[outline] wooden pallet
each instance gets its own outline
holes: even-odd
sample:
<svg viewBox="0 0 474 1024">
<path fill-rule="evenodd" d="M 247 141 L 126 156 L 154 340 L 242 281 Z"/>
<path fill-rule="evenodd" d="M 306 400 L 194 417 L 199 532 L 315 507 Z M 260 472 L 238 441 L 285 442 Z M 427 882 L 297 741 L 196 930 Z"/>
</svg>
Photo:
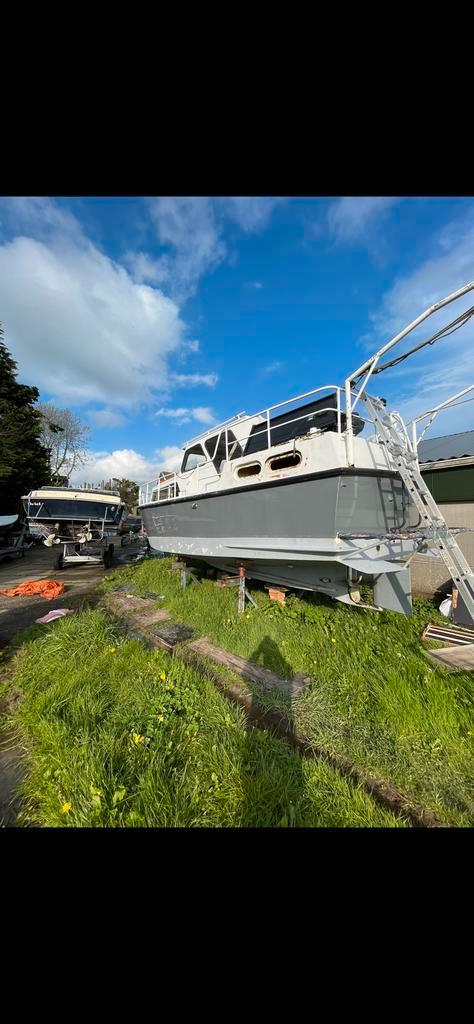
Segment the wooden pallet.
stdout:
<svg viewBox="0 0 474 1024">
<path fill-rule="evenodd" d="M 430 639 L 454 646 L 461 646 L 474 644 L 474 630 L 467 627 L 447 626 L 441 626 L 429 624 L 425 629 L 422 635 L 422 640 Z"/>
</svg>

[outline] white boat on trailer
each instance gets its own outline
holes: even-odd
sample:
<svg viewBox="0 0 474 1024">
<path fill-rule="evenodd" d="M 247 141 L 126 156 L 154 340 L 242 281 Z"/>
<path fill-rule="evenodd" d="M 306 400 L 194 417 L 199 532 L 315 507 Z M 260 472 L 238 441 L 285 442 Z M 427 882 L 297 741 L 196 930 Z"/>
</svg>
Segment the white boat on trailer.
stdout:
<svg viewBox="0 0 474 1024">
<path fill-rule="evenodd" d="M 24 508 L 29 526 L 42 534 L 44 545 L 49 546 L 61 544 L 64 550 L 57 556 L 55 568 L 60 569 L 65 563 L 82 564 L 103 562 L 110 565 L 114 549 L 113 538 L 117 537 L 126 514 L 126 507 L 121 501 L 118 491 L 89 488 L 76 488 L 46 486 L 32 491 L 22 498 Z"/>
<path fill-rule="evenodd" d="M 242 565 L 246 576 L 289 587 L 321 592 L 350 605 L 360 604 L 360 583 L 371 583 L 376 606 L 411 614 L 410 560 L 416 552 L 441 554 L 474 622 L 474 575 L 418 469 L 416 423 L 427 417 L 431 421 L 438 411 L 459 399 L 459 394 L 414 420 L 411 439 L 399 412 L 388 412 L 384 400 L 366 392 L 370 377 L 394 365 L 468 320 L 474 313 L 473 307 L 433 337 L 384 365 L 379 359 L 433 313 L 474 289 L 473 282 L 433 305 L 348 377 L 343 386 L 325 385 L 247 417 L 243 412 L 185 443 L 180 472 L 163 473 L 140 494 L 140 510 L 151 548 L 192 561 L 200 560 L 233 574 Z"/>
</svg>

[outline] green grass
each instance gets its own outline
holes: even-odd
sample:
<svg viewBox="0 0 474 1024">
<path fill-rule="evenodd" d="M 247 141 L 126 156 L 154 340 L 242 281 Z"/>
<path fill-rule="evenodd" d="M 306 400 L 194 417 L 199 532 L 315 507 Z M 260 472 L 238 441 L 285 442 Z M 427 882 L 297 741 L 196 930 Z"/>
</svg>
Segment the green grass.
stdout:
<svg viewBox="0 0 474 1024">
<path fill-rule="evenodd" d="M 100 587 L 110 589 L 130 580 L 138 593 L 148 591 L 166 595 L 162 603 L 176 620 L 190 624 L 215 643 L 288 677 L 301 670 L 313 678 L 308 690 L 293 705 L 291 712 L 296 725 L 317 745 L 331 753 L 348 757 L 362 770 L 380 774 L 448 823 L 464 826 L 474 825 L 474 752 L 473 679 L 470 673 L 449 673 L 432 665 L 419 641 L 427 622 L 445 622 L 432 602 L 415 600 L 411 619 L 394 613 L 351 609 L 317 595 L 302 598 L 290 597 L 285 608 L 269 600 L 263 589 L 251 588 L 258 607 L 238 617 L 236 591 L 217 588 L 209 579 L 181 590 L 179 573 L 170 572 L 168 559 L 151 559 L 108 576 Z M 259 693 L 261 702 L 288 710 L 289 702 L 278 693 Z"/>
<path fill-rule="evenodd" d="M 164 653 L 147 651 L 140 641 L 128 639 L 96 608 L 59 620 L 48 627 L 36 626 L 26 632 L 20 649 L 11 663 L 10 697 L 16 698 L 11 704 L 10 721 L 25 750 L 27 773 L 21 787 L 23 803 L 19 824 L 59 827 L 131 827 L 302 826 L 403 827 L 407 823 L 382 810 L 362 789 L 353 786 L 325 764 L 298 756 L 282 742 L 255 728 L 246 729 L 244 713 L 226 700 L 213 684 L 175 658 L 171 661 Z"/>
</svg>

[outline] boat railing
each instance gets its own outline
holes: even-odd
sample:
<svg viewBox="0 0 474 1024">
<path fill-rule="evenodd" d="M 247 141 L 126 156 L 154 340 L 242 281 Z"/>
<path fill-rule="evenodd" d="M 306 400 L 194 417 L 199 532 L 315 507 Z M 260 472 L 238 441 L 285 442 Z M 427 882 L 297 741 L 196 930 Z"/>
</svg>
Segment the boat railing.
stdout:
<svg viewBox="0 0 474 1024">
<path fill-rule="evenodd" d="M 474 400 L 472 393 L 474 390 L 474 383 L 454 394 L 444 401 L 436 406 L 425 411 L 411 421 L 411 447 L 414 454 L 418 455 L 418 447 L 424 436 L 431 426 L 438 414 L 446 409 Z M 424 420 L 429 420 L 423 427 L 421 434 L 417 435 L 418 425 L 423 423 Z M 467 399 L 465 396 L 471 393 L 471 398 Z"/>
<path fill-rule="evenodd" d="M 336 413 L 336 433 L 341 436 L 346 428 L 343 419 L 345 397 L 345 389 L 336 385 L 325 385 L 274 405 L 251 415 L 240 414 L 220 425 L 204 432 L 187 442 L 182 449 L 186 449 L 212 436 L 224 434 L 225 442 L 226 461 L 232 458 L 236 445 L 240 446 L 245 457 L 245 446 L 249 440 L 266 432 L 267 438 L 266 451 L 277 443 L 288 443 L 296 438 L 292 438 L 276 443 L 272 436 L 283 424 L 271 424 L 271 414 L 279 410 L 322 392 L 336 393 L 336 408 L 332 405 L 317 409 L 314 416 L 321 416 L 324 412 Z M 170 471 L 162 471 L 157 477 L 143 484 L 140 490 L 139 504 L 169 500 L 177 496 L 179 483 L 183 483 L 183 477 L 187 479 L 188 473 L 174 473 Z M 229 432 L 235 424 L 240 426 L 247 421 L 253 424 L 249 434 L 242 436 L 239 430 L 239 436 L 229 439 Z M 307 421 L 312 414 L 306 410 L 300 415 L 284 421 L 285 427 L 301 421 Z M 199 486 L 199 471 L 214 460 L 206 450 L 207 458 L 205 463 L 188 471 L 196 474 L 195 478 L 196 486 Z M 359 418 L 368 423 L 373 423 L 371 419 L 358 414 Z M 315 421 L 314 430 L 318 429 Z M 260 417 L 260 422 L 255 422 Z"/>
<path fill-rule="evenodd" d="M 439 301 L 428 308 L 367 360 L 345 380 L 346 414 L 346 440 L 347 462 L 350 467 L 354 464 L 353 437 L 353 415 L 355 407 L 359 399 L 363 398 L 369 381 L 373 374 L 397 364 L 401 358 L 405 359 L 426 345 L 431 345 L 439 338 L 453 332 L 451 328 L 455 329 L 468 319 L 474 314 L 474 308 L 469 309 L 452 323 L 447 325 L 433 336 L 400 357 L 392 360 L 382 366 L 378 364 L 382 356 L 401 342 L 406 336 L 417 328 L 421 323 L 447 305 L 459 299 L 474 289 L 474 280 Z"/>
</svg>

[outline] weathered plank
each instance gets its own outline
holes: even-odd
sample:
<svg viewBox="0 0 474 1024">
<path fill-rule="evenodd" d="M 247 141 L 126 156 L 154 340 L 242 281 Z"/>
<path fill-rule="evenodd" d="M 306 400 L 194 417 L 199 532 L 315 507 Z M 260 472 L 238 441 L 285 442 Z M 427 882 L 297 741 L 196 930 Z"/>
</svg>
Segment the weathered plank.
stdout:
<svg viewBox="0 0 474 1024">
<path fill-rule="evenodd" d="M 451 647 L 427 652 L 432 660 L 443 665 L 448 668 L 452 668 L 467 671 L 474 671 L 474 644 L 468 645 Z"/>
<path fill-rule="evenodd" d="M 415 827 L 443 828 L 449 826 L 429 811 L 414 803 L 412 799 L 381 777 L 366 774 L 348 759 L 317 746 L 298 730 L 292 716 L 275 708 L 265 708 L 259 702 L 258 697 L 250 693 L 242 684 L 219 671 L 217 664 L 214 668 L 192 648 L 192 644 L 184 644 L 180 649 L 179 657 L 201 674 L 204 678 L 212 680 L 226 697 L 245 710 L 248 721 L 260 728 L 270 730 L 305 756 L 323 760 L 354 784 L 362 787 L 382 806 L 394 813 L 407 817 Z"/>
<path fill-rule="evenodd" d="M 131 594 L 113 592 L 109 592 L 105 597 L 104 604 L 112 611 L 120 616 L 126 617 L 127 621 L 132 621 L 136 624 L 145 627 L 169 619 L 171 614 L 165 609 L 156 607 L 150 600 Z"/>
<path fill-rule="evenodd" d="M 279 689 L 294 696 L 308 683 L 309 678 L 298 672 L 291 680 L 281 679 L 270 671 L 214 646 L 205 638 L 182 643 L 176 648 L 176 655 L 188 664 L 193 665 L 200 674 L 213 680 L 227 697 L 245 709 L 249 720 L 260 727 L 270 729 L 306 756 L 323 759 L 335 769 L 368 792 L 380 803 L 395 813 L 402 813 L 417 827 L 447 827 L 436 816 L 412 803 L 411 799 L 383 779 L 366 775 L 350 761 L 317 746 L 298 731 L 291 717 L 275 708 L 265 708 L 259 704 L 258 698 L 235 680 L 209 665 L 205 658 L 226 666 L 242 677 L 258 682 L 268 689 Z M 159 631 L 144 627 L 144 617 L 136 623 L 137 631 L 127 630 L 130 635 L 139 637 L 149 647 L 160 646 L 171 654 L 175 653 L 170 642 L 158 636 Z M 110 602 L 110 593 L 104 597 L 104 604 L 124 620 L 129 600 Z M 170 617 L 164 609 L 158 609 L 155 613 L 157 622 Z M 139 598 L 135 608 L 143 608 L 143 603 L 151 609 L 151 602 Z"/>
<path fill-rule="evenodd" d="M 309 677 L 301 673 L 296 674 L 292 679 L 286 679 L 279 676 L 267 669 L 212 644 L 204 637 L 190 642 L 186 646 L 198 654 L 203 656 L 226 667 L 241 676 L 264 687 L 268 690 L 276 689 L 287 695 L 295 696 L 305 688 L 309 681 Z"/>
</svg>

